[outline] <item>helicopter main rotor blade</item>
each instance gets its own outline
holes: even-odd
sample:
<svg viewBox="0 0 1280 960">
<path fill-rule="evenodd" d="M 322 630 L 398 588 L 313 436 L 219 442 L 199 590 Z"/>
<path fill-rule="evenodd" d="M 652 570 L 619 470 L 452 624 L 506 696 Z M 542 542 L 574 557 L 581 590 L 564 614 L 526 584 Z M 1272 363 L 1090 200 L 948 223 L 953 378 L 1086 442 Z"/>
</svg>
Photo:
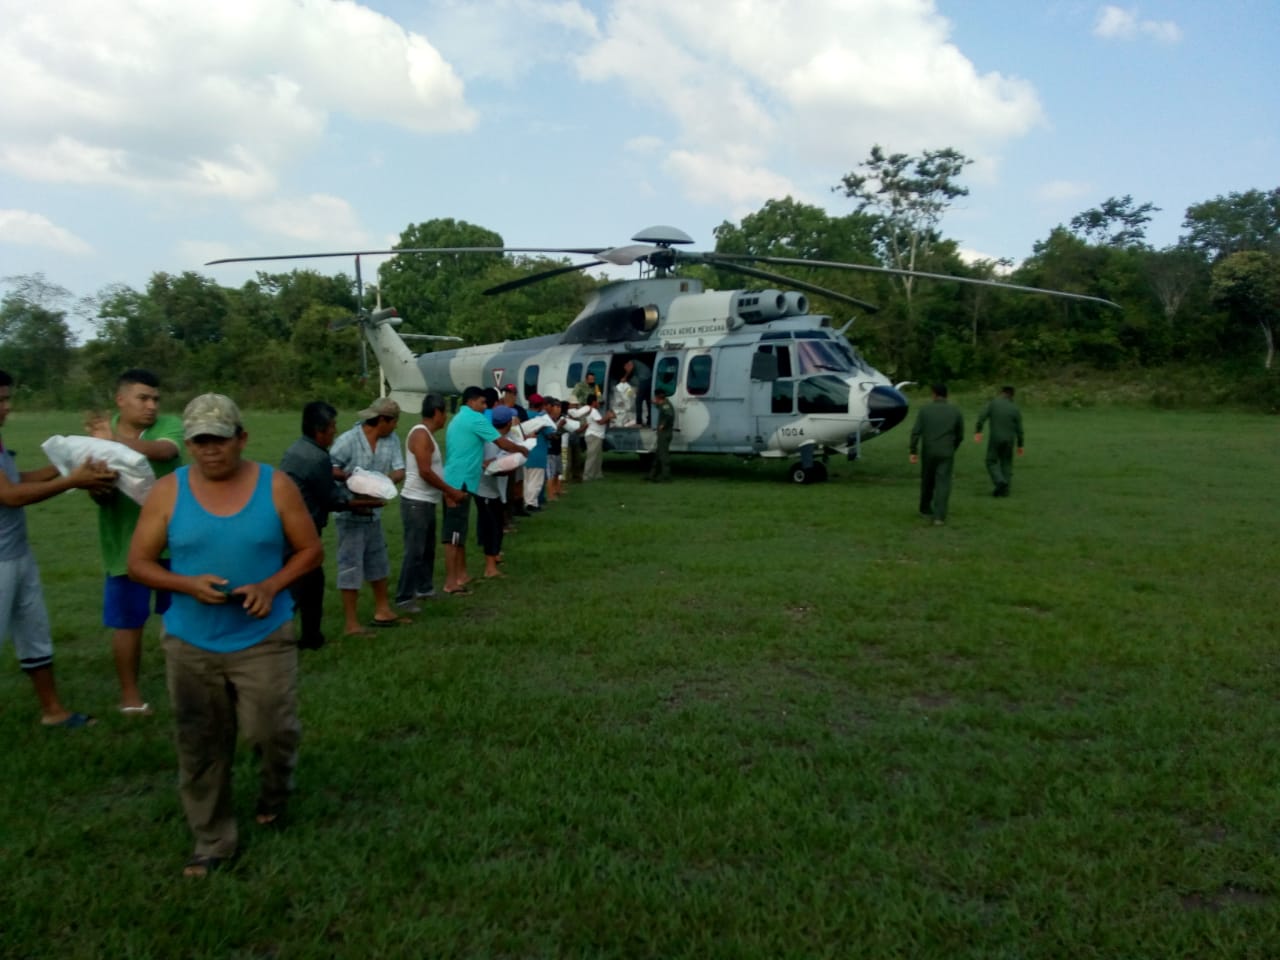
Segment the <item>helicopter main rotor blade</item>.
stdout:
<svg viewBox="0 0 1280 960">
<path fill-rule="evenodd" d="M 647 259 L 655 252 L 663 248 L 648 244 L 634 244 L 625 246 L 611 248 L 595 253 L 602 260 L 616 266 L 629 266 L 637 262 Z"/>
<path fill-rule="evenodd" d="M 697 260 L 721 269 L 775 282 L 853 305 L 872 313 L 878 312 L 879 308 L 871 303 L 810 283 L 780 274 L 745 266 L 739 263 L 722 261 L 719 254 L 698 255 Z"/>
<path fill-rule="evenodd" d="M 584 263 L 567 265 L 543 271 L 500 284 L 482 291 L 486 295 L 497 295 L 559 275 L 582 270 L 595 266 L 604 264 L 604 260 L 595 260 Z"/>
<path fill-rule="evenodd" d="M 1117 304 L 1104 298 L 1094 296 L 1017 284 L 959 276 L 870 265 L 854 264 L 834 261 L 811 260 L 795 258 L 716 253 L 711 257 L 743 261 L 812 267 L 823 267 L 947 281 L 1000 288 L 1022 292 L 1039 293 L 1057 297 L 1097 303 L 1118 309 L 1123 309 Z"/>
<path fill-rule="evenodd" d="M 283 260 L 394 255 L 407 253 L 412 254 L 524 253 L 572 254 L 597 256 L 609 248 L 604 247 L 576 248 L 482 247 L 466 247 L 405 248 L 374 250 L 271 255 L 227 258 L 218 259 L 206 262 L 206 266 L 221 264 Z"/>
</svg>

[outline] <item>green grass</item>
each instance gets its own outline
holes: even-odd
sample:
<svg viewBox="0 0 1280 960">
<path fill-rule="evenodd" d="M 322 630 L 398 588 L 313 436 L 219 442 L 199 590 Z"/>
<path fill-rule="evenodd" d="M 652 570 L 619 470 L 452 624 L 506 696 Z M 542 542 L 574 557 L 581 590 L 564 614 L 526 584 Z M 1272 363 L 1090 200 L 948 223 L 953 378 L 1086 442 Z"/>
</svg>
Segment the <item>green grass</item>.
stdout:
<svg viewBox="0 0 1280 960">
<path fill-rule="evenodd" d="M 97 728 L 72 735 L 39 729 L 30 687 L 12 660 L 0 679 L 0 731 L 6 759 L 0 799 L 0 955 L 42 957 L 1099 957 L 1273 957 L 1280 953 L 1280 777 L 1276 519 L 1280 454 L 1274 420 L 1246 414 L 1027 409 L 1029 444 L 1009 500 L 992 500 L 977 447 L 962 452 L 947 528 L 921 523 L 904 429 L 867 446 L 860 464 L 836 463 L 825 487 L 785 485 L 780 464 L 677 458 L 674 485 L 648 486 L 632 461 L 608 458 L 606 482 L 584 488 L 507 539 L 508 581 L 430 606 L 414 626 L 304 655 L 301 697 L 305 729 L 297 798 L 284 833 L 253 828 L 254 759 L 244 750 L 237 771 L 243 857 L 232 871 L 200 884 L 177 876 L 191 844 L 180 810 L 156 628 L 149 630 L 144 684 L 160 715 L 143 721 L 118 717 L 106 631 L 98 625 L 100 580 L 92 505 L 75 494 L 27 510 L 50 604 L 64 700 L 103 718 Z M 45 435 L 76 429 L 77 416 L 17 412 L 2 433 L 30 467 Z M 250 415 L 250 454 L 275 462 L 293 435 L 295 415 Z M 329 592 L 329 634 L 341 630 L 336 592 Z M 398 550 L 398 514 L 385 524 Z"/>
</svg>

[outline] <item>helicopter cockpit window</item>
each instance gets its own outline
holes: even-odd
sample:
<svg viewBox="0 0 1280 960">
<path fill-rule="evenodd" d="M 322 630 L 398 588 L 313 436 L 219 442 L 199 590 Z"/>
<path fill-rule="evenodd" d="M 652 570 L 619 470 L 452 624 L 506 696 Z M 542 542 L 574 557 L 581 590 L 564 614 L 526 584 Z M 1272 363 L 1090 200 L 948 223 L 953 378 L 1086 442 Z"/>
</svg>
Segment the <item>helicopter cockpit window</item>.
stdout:
<svg viewBox="0 0 1280 960">
<path fill-rule="evenodd" d="M 794 341 L 800 376 L 823 372 L 852 372 L 855 368 L 847 354 L 837 349 L 837 344 L 827 341 L 803 339 Z"/>
<path fill-rule="evenodd" d="M 687 391 L 690 395 L 699 396 L 707 394 L 710 390 L 712 370 L 712 360 L 710 356 L 705 354 L 692 357 L 689 362 L 686 384 Z"/>
<path fill-rule="evenodd" d="M 799 381 L 797 392 L 798 406 L 800 414 L 848 414 L 850 388 L 847 382 L 839 377 L 831 375 L 821 375 Z"/>
<path fill-rule="evenodd" d="M 538 393 L 539 366 L 531 364 L 525 368 L 523 382 L 523 396 L 526 402 L 531 395 Z"/>
<path fill-rule="evenodd" d="M 577 385 L 582 379 L 582 368 L 583 366 L 581 362 L 574 362 L 569 365 L 566 381 L 566 386 L 571 388 Z"/>
<path fill-rule="evenodd" d="M 654 389 L 662 389 L 668 397 L 675 397 L 679 376 L 679 357 L 669 357 L 659 359 L 654 378 Z"/>
</svg>

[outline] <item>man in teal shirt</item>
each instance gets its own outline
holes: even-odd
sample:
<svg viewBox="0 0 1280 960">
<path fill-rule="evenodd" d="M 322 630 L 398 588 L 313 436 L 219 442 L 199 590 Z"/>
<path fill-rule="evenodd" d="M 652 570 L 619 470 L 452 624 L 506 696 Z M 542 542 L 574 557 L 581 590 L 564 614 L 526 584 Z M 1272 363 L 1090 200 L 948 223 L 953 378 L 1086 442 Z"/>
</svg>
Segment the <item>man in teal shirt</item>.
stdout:
<svg viewBox="0 0 1280 960">
<path fill-rule="evenodd" d="M 926 519 L 931 519 L 935 525 L 942 525 L 946 520 L 955 452 L 963 442 L 963 418 L 958 408 L 947 401 L 947 386 L 938 383 L 932 387 L 933 402 L 920 408 L 910 436 L 910 462 L 921 461 L 920 514 Z"/>
<path fill-rule="evenodd" d="M 113 630 L 113 652 L 121 693 L 119 710 L 126 715 L 148 715 L 152 710 L 138 690 L 143 631 L 152 609 L 152 590 L 127 577 L 127 552 L 141 509 L 135 501 L 118 490 L 94 497 L 99 507 L 100 546 L 106 574 L 103 605 L 103 623 Z M 116 441 L 146 456 L 157 479 L 174 471 L 180 464 L 184 433 L 180 416 L 159 414 L 159 378 L 151 371 L 135 368 L 125 371 L 118 377 L 115 398 L 118 413 L 109 420 L 103 416 L 91 418 L 86 424 L 90 436 Z M 171 602 L 167 591 L 154 591 L 154 611 L 163 615 Z"/>
<path fill-rule="evenodd" d="M 473 495 L 477 492 L 483 468 L 484 444 L 489 441 L 508 452 L 525 454 L 525 448 L 502 436 L 484 414 L 485 404 L 484 390 L 476 386 L 468 386 L 462 394 L 462 404 L 449 423 L 446 431 L 444 481 L 452 488 Z M 442 527 L 442 542 L 445 548 L 446 578 L 443 589 L 446 594 L 462 594 L 470 592 L 466 586 L 470 579 L 466 571 L 465 548 L 471 497 L 464 497 L 459 503 L 445 506 Z"/>
<path fill-rule="evenodd" d="M 990 433 L 985 461 L 993 486 L 993 497 L 1007 497 L 1010 492 L 1015 442 L 1018 456 L 1022 456 L 1024 451 L 1024 436 L 1021 414 L 1013 399 L 1015 389 L 1011 386 L 1004 386 L 999 395 L 990 401 L 979 416 L 975 429 L 975 443 L 982 443 L 984 425 L 990 421 Z"/>
</svg>

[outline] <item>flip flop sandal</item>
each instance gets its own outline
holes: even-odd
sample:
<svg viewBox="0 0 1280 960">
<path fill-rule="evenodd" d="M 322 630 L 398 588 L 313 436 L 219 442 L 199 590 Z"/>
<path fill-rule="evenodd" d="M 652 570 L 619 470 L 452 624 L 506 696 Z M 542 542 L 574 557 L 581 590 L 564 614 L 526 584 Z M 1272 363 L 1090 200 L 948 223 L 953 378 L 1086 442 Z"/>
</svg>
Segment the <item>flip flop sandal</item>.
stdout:
<svg viewBox="0 0 1280 960">
<path fill-rule="evenodd" d="M 72 712 L 62 721 L 55 723 L 44 723 L 43 726 L 50 729 L 65 729 L 70 730 L 79 729 L 95 725 L 97 722 L 96 718 L 84 713 L 78 712 Z"/>
<path fill-rule="evenodd" d="M 220 869 L 229 862 L 230 858 L 219 857 L 211 855 L 193 855 L 183 867 L 183 877 L 195 879 L 204 879 Z"/>
<path fill-rule="evenodd" d="M 374 618 L 371 622 L 371 626 L 382 628 L 390 628 L 402 625 L 412 624 L 413 620 L 408 617 L 398 617 L 390 620 Z"/>
<path fill-rule="evenodd" d="M 148 703 L 144 703 L 136 706 L 122 706 L 118 708 L 121 715 L 134 716 L 150 716 L 154 712 Z"/>
</svg>

